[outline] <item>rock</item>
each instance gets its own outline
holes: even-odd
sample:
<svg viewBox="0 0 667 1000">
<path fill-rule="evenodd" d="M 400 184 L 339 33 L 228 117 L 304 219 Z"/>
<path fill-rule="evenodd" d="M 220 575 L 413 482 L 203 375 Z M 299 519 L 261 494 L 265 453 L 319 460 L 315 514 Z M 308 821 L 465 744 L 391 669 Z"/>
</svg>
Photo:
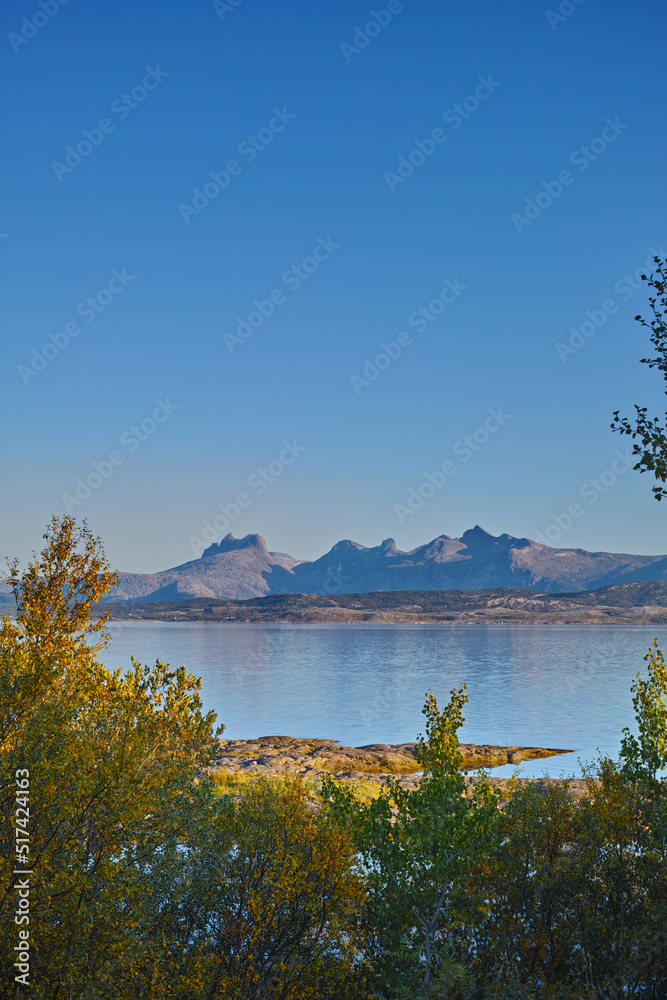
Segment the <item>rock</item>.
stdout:
<svg viewBox="0 0 667 1000">
<path fill-rule="evenodd" d="M 296 774 L 315 778 L 327 773 L 341 777 L 350 776 L 349 780 L 376 780 L 380 782 L 388 775 L 401 776 L 401 783 L 411 775 L 409 787 L 418 782 L 419 763 L 416 758 L 416 743 L 406 743 L 398 745 L 372 744 L 356 747 L 345 747 L 330 739 L 302 739 L 274 735 L 252 740 L 233 741 L 219 739 L 213 755 L 214 765 L 211 769 L 222 768 L 230 772 L 239 771 L 264 775 Z M 459 748 L 463 759 L 463 771 L 494 767 L 571 752 L 567 750 L 527 747 L 461 744 Z"/>
</svg>

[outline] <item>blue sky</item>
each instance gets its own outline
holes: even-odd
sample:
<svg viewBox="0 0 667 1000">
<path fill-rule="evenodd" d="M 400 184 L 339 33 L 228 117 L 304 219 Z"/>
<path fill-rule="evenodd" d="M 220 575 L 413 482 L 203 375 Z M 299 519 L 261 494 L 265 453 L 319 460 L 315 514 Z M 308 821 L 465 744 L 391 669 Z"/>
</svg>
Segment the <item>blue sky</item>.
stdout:
<svg viewBox="0 0 667 1000">
<path fill-rule="evenodd" d="M 148 572 L 186 561 L 206 537 L 259 531 L 272 549 L 314 559 L 344 536 L 372 546 L 390 535 L 406 550 L 442 533 L 457 535 L 477 522 L 494 533 L 547 537 L 558 546 L 650 553 L 667 551 L 663 506 L 652 500 L 650 478 L 628 470 L 626 443 L 608 429 L 614 409 L 630 413 L 636 401 L 664 413 L 660 377 L 639 364 L 648 342 L 634 315 L 647 310 L 647 292 L 631 276 L 665 245 L 664 6 L 656 0 L 564 3 L 560 21 L 547 16 L 548 4 L 474 2 L 304 3 L 74 2 L 8 0 L 1 13 L 5 103 L 3 208 L 0 220 L 4 311 L 2 554 L 25 556 L 38 545 L 49 516 L 70 511 L 101 535 L 115 567 Z"/>
</svg>

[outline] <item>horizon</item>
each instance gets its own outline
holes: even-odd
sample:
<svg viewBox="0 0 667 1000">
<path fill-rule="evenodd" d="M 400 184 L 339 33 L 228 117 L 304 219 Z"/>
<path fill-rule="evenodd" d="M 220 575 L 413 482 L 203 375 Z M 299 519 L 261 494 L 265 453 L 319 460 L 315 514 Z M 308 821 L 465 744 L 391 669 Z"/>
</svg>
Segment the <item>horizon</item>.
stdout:
<svg viewBox="0 0 667 1000">
<path fill-rule="evenodd" d="M 365 539 L 399 537 L 406 552 L 443 533 L 457 538 L 474 522 L 495 535 L 550 539 L 552 547 L 650 555 L 665 551 L 662 507 L 651 495 L 652 479 L 632 471 L 627 438 L 609 430 L 614 410 L 632 416 L 635 402 L 661 414 L 665 408 L 660 379 L 638 362 L 650 350 L 648 333 L 633 318 L 650 312 L 645 282 L 654 253 L 665 257 L 665 191 L 654 165 L 664 161 L 665 133 L 655 125 L 654 99 L 666 81 L 661 36 L 667 13 L 650 0 L 635 5 L 580 3 L 568 15 L 478 1 L 446 8 L 397 0 L 375 6 L 348 0 L 329 8 L 278 7 L 265 0 L 188 8 L 173 0 L 155 6 L 66 4 L 47 16 L 11 0 L 0 13 L 5 54 L 5 195 L 0 229 L 5 307 L 4 428 L 0 554 L 28 561 L 53 515 L 71 514 L 102 538 L 110 563 L 126 572 L 151 572 L 192 559 L 191 542 L 216 518 L 241 537 L 260 524 L 273 548 L 311 561 L 344 536 Z"/>
</svg>

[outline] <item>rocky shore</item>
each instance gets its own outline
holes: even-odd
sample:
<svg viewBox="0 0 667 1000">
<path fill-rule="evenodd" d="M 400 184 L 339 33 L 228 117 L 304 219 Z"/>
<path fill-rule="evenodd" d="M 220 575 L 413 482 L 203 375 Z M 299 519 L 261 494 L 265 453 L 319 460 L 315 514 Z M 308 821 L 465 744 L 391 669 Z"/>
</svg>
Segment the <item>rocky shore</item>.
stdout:
<svg viewBox="0 0 667 1000">
<path fill-rule="evenodd" d="M 420 780 L 415 742 L 396 745 L 372 744 L 356 747 L 341 746 L 337 741 L 324 739 L 299 739 L 286 736 L 274 735 L 251 740 L 215 740 L 208 770 L 212 773 L 219 771 L 232 774 L 239 772 L 248 776 L 265 776 L 298 775 L 304 778 L 318 780 L 326 773 L 347 780 L 382 783 L 389 774 L 407 788 L 415 788 Z M 460 744 L 464 771 L 489 768 L 573 752 L 568 750 L 536 747 Z M 492 779 L 494 784 L 504 784 L 507 779 Z"/>
</svg>

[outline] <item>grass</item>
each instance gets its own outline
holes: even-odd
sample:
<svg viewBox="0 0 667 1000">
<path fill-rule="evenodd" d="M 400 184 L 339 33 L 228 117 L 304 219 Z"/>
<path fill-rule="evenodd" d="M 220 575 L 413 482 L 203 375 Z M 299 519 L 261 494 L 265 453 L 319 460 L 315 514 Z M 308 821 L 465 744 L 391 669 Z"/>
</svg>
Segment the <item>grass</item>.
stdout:
<svg viewBox="0 0 667 1000">
<path fill-rule="evenodd" d="M 210 777 L 216 794 L 220 796 L 228 795 L 235 796 L 243 796 L 253 784 L 259 781 L 278 782 L 284 782 L 286 777 L 293 780 L 293 775 L 273 775 L 269 777 L 245 772 L 232 772 L 220 767 Z M 338 779 L 352 790 L 356 798 L 361 802 L 367 803 L 378 797 L 381 786 L 377 783 L 360 780 L 354 780 Z M 313 779 L 302 779 L 308 800 L 318 804 L 321 800 L 321 782 Z"/>
</svg>

